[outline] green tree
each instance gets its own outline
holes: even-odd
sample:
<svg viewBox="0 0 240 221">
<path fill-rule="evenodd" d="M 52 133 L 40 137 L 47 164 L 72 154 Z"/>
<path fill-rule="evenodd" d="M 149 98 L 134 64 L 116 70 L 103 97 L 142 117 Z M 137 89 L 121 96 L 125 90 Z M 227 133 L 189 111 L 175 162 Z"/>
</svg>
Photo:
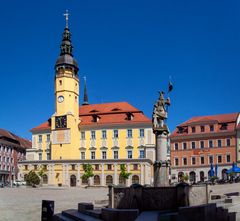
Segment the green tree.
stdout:
<svg viewBox="0 0 240 221">
<path fill-rule="evenodd" d="M 27 174 L 26 179 L 27 185 L 34 186 L 39 184 L 40 183 L 40 179 L 38 175 L 36 174 L 34 170 L 32 170 Z"/>
<path fill-rule="evenodd" d="M 45 175 L 46 169 L 44 169 L 41 165 L 41 167 L 37 174 L 40 178 L 40 182 L 42 185 L 42 180 L 44 173 Z"/>
<path fill-rule="evenodd" d="M 89 180 L 89 178 L 94 176 L 93 172 L 93 168 L 92 165 L 88 164 L 83 164 L 83 167 L 84 173 L 81 178 L 87 180 L 88 183 L 88 187 L 90 185 Z"/>
<path fill-rule="evenodd" d="M 128 173 L 126 169 L 126 165 L 122 164 L 120 166 L 121 173 L 120 171 L 120 177 L 124 180 L 124 184 L 125 184 L 127 179 L 129 179 L 129 177 L 131 174 L 132 173 Z"/>
</svg>

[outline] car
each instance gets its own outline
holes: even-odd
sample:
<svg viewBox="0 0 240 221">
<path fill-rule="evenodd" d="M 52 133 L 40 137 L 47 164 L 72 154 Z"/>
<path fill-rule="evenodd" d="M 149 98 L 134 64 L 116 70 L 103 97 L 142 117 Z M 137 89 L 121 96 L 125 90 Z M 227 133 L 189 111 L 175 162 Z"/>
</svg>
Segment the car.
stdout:
<svg viewBox="0 0 240 221">
<path fill-rule="evenodd" d="M 26 185 L 26 182 L 25 181 L 15 180 L 14 182 L 13 180 L 13 185 L 16 186 Z"/>
</svg>

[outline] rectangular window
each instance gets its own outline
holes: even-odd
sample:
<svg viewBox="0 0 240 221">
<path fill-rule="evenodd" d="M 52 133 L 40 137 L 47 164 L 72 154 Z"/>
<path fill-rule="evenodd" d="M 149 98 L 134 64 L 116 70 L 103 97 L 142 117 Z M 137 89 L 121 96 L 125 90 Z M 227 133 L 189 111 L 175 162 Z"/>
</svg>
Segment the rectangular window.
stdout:
<svg viewBox="0 0 240 221">
<path fill-rule="evenodd" d="M 210 126 L 210 132 L 213 132 L 214 130 L 214 125 L 210 125 L 209 128 Z"/>
<path fill-rule="evenodd" d="M 38 138 L 38 142 L 41 143 L 42 143 L 42 135 L 39 135 Z"/>
<path fill-rule="evenodd" d="M 140 129 L 139 131 L 141 139 L 142 138 L 144 137 L 144 129 Z"/>
<path fill-rule="evenodd" d="M 178 166 L 179 164 L 179 159 L 177 158 L 175 158 L 175 166 Z"/>
<path fill-rule="evenodd" d="M 204 147 L 204 141 L 200 141 L 200 146 L 202 150 Z"/>
<path fill-rule="evenodd" d="M 220 140 L 218 140 L 218 147 L 221 147 L 222 145 L 222 141 Z"/>
<path fill-rule="evenodd" d="M 47 160 L 50 160 L 50 153 L 47 153 Z"/>
<path fill-rule="evenodd" d="M 74 165 L 70 165 L 72 166 L 72 170 L 75 170 L 75 165 L 73 164 Z"/>
<path fill-rule="evenodd" d="M 118 151 L 114 151 L 114 159 L 118 159 Z"/>
<path fill-rule="evenodd" d="M 196 158 L 194 157 L 192 157 L 192 165 L 195 165 L 196 163 Z"/>
<path fill-rule="evenodd" d="M 127 136 L 128 138 L 132 138 L 132 129 L 128 129 L 127 132 Z"/>
<path fill-rule="evenodd" d="M 102 151 L 102 159 L 107 159 L 106 151 Z"/>
<path fill-rule="evenodd" d="M 37 165 L 34 165 L 34 170 L 37 170 Z"/>
<path fill-rule="evenodd" d="M 138 170 L 138 164 L 133 164 L 133 170 Z"/>
<path fill-rule="evenodd" d="M 91 159 L 95 159 L 95 151 L 91 151 Z"/>
<path fill-rule="evenodd" d="M 128 159 L 132 159 L 132 150 L 129 150 L 127 151 Z"/>
<path fill-rule="evenodd" d="M 209 164 L 213 163 L 213 156 L 209 156 Z"/>
<path fill-rule="evenodd" d="M 96 139 L 96 132 L 95 131 L 91 131 L 91 139 L 94 139 L 92 140 Z"/>
<path fill-rule="evenodd" d="M 81 152 L 81 159 L 84 160 L 85 160 L 85 152 Z"/>
<path fill-rule="evenodd" d="M 42 153 L 39 153 L 39 160 L 42 160 Z"/>
<path fill-rule="evenodd" d="M 175 150 L 178 150 L 178 143 L 175 143 Z"/>
<path fill-rule="evenodd" d="M 112 165 L 110 164 L 107 165 L 108 170 L 112 170 Z"/>
<path fill-rule="evenodd" d="M 186 166 L 187 164 L 187 158 L 183 158 L 183 165 Z"/>
<path fill-rule="evenodd" d="M 139 158 L 145 158 L 145 151 L 144 150 L 140 150 L 139 153 Z"/>
<path fill-rule="evenodd" d="M 81 134 L 81 139 L 84 140 L 85 140 L 85 131 L 82 131 Z"/>
<path fill-rule="evenodd" d="M 106 139 L 107 138 L 107 134 L 106 130 L 102 130 L 102 139 Z"/>
<path fill-rule="evenodd" d="M 95 170 L 99 170 L 99 164 L 96 164 L 95 166 Z"/>
<path fill-rule="evenodd" d="M 114 130 L 114 138 L 118 138 L 118 130 Z"/>
<path fill-rule="evenodd" d="M 227 147 L 231 146 L 231 139 L 227 138 L 229 139 L 226 139 L 226 146 L 229 146 Z"/>
<path fill-rule="evenodd" d="M 47 134 L 47 140 L 45 141 L 50 142 L 50 134 Z"/>
<path fill-rule="evenodd" d="M 190 128 L 192 129 L 192 133 L 195 133 L 196 132 L 196 128 L 194 127 Z"/>
<path fill-rule="evenodd" d="M 203 126 L 201 126 L 201 132 L 205 132 L 205 127 Z"/>
<path fill-rule="evenodd" d="M 222 163 L 222 156 L 220 154 L 218 157 L 218 163 Z"/>
<path fill-rule="evenodd" d="M 230 163 L 231 162 L 231 158 L 230 155 L 226 155 L 226 159 L 227 163 Z"/>
<path fill-rule="evenodd" d="M 200 159 L 200 163 L 202 164 L 206 163 L 204 161 L 204 156 L 201 156 Z"/>
<path fill-rule="evenodd" d="M 213 141 L 211 140 L 209 140 L 209 148 L 212 148 L 213 146 Z"/>
<path fill-rule="evenodd" d="M 187 143 L 185 141 L 183 144 L 183 150 L 186 150 L 187 148 Z"/>
<path fill-rule="evenodd" d="M 196 147 L 195 142 L 190 143 L 192 144 L 192 149 L 195 149 Z"/>
</svg>

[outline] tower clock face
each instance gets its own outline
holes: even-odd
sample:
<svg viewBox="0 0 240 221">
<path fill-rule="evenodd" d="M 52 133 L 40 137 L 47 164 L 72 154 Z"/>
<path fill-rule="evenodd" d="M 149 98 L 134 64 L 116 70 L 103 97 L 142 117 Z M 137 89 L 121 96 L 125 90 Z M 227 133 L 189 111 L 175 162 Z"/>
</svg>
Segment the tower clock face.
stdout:
<svg viewBox="0 0 240 221">
<path fill-rule="evenodd" d="M 55 117 L 55 126 L 56 130 L 58 128 L 66 128 L 67 126 L 67 116 L 65 115 L 63 116 L 59 116 Z"/>
<path fill-rule="evenodd" d="M 64 97 L 61 95 L 62 96 L 58 96 L 58 102 L 61 103 L 64 101 Z"/>
</svg>

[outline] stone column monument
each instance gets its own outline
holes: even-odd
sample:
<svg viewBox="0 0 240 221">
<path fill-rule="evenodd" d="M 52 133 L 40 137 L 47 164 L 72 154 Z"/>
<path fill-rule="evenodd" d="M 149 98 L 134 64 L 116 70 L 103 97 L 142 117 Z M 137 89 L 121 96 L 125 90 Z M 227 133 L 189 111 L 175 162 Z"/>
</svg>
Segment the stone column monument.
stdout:
<svg viewBox="0 0 240 221">
<path fill-rule="evenodd" d="M 156 142 L 155 152 L 156 156 L 156 160 L 154 163 L 154 187 L 167 186 L 169 186 L 169 169 L 170 163 L 167 159 L 167 155 L 168 139 L 169 130 L 166 124 L 168 106 L 170 105 L 170 100 L 168 97 L 165 101 L 164 95 L 164 91 L 158 93 L 160 94 L 160 95 L 154 106 L 152 118 L 153 128 L 153 133 L 155 134 Z"/>
</svg>

